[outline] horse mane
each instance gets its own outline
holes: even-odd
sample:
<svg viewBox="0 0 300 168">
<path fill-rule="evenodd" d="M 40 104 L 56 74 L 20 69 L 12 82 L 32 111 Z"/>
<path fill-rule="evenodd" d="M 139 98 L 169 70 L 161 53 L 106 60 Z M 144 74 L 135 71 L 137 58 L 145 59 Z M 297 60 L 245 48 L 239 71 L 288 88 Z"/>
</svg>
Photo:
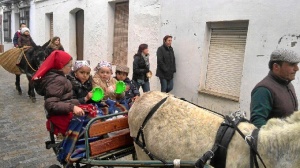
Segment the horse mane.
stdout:
<svg viewBox="0 0 300 168">
<path fill-rule="evenodd" d="M 48 40 L 47 42 L 42 45 L 43 50 L 44 49 L 50 44 L 51 40 L 52 39 Z"/>
<path fill-rule="evenodd" d="M 269 120 L 268 121 L 265 126 L 261 127 L 263 128 L 261 129 L 268 130 L 272 131 L 272 129 L 277 129 L 277 127 L 283 128 L 282 127 L 287 125 L 292 124 L 299 122 L 300 122 L 300 111 L 297 111 L 295 112 L 291 115 L 289 117 L 283 118 L 273 118 Z"/>
<path fill-rule="evenodd" d="M 300 137 L 300 111 L 298 111 L 286 118 L 274 118 L 269 120 L 266 125 L 262 126 L 259 133 L 258 144 L 258 149 L 260 153 L 264 156 L 268 158 L 266 161 L 270 167 L 285 167 L 295 167 L 295 165 L 299 165 L 300 161 L 298 153 L 300 149 L 300 143 L 298 142 Z M 270 154 L 273 157 L 269 157 Z"/>
</svg>

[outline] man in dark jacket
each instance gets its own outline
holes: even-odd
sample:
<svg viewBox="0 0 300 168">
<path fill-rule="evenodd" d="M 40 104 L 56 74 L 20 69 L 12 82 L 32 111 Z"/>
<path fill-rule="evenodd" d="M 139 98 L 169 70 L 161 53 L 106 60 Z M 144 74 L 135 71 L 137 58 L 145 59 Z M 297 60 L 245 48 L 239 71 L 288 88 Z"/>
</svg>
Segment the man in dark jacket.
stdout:
<svg viewBox="0 0 300 168">
<path fill-rule="evenodd" d="M 173 76 L 176 71 L 175 57 L 173 49 L 171 46 L 172 42 L 172 36 L 168 35 L 166 35 L 163 39 L 163 45 L 158 48 L 157 51 L 157 65 L 156 76 L 159 77 L 161 85 L 161 92 L 166 92 L 166 93 L 170 92 L 173 88 Z"/>
<path fill-rule="evenodd" d="M 294 87 L 291 81 L 295 79 L 296 72 L 299 70 L 298 65 L 300 58 L 298 54 L 293 51 L 284 49 L 279 49 L 272 52 L 269 64 L 270 73 L 260 82 L 255 86 L 251 93 L 251 103 L 250 107 L 251 115 L 251 121 L 255 126 L 259 128 L 266 124 L 267 120 L 271 118 L 283 118 L 288 116 L 292 114 L 293 112 L 298 110 L 298 103 Z"/>
</svg>

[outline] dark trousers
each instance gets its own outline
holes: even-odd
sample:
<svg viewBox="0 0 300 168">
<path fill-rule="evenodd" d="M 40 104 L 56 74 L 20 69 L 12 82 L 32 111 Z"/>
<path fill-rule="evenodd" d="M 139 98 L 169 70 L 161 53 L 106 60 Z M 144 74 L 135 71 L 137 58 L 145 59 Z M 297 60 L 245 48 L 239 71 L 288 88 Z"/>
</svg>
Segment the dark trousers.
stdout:
<svg viewBox="0 0 300 168">
<path fill-rule="evenodd" d="M 168 80 L 163 78 L 158 78 L 160 79 L 161 87 L 161 92 L 166 92 L 166 93 L 170 92 L 173 88 L 173 79 Z"/>
</svg>

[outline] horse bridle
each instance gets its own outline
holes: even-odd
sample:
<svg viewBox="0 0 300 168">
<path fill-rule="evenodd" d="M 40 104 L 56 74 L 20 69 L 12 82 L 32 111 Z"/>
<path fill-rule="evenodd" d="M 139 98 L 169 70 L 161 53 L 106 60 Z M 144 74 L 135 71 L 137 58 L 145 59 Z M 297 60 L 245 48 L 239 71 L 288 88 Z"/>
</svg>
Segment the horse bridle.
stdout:
<svg viewBox="0 0 300 168">
<path fill-rule="evenodd" d="M 38 71 L 34 69 L 28 60 L 28 57 L 27 59 L 25 52 L 24 54 L 24 49 L 21 49 L 22 51 L 23 56 L 25 59 L 29 67 L 35 72 Z"/>
</svg>

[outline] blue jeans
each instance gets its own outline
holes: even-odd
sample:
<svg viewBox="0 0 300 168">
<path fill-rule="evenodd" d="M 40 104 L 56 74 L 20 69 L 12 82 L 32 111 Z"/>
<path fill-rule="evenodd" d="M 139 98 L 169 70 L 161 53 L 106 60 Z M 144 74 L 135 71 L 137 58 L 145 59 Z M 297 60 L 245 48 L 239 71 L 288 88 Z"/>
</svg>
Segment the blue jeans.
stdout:
<svg viewBox="0 0 300 168">
<path fill-rule="evenodd" d="M 166 93 L 170 92 L 173 88 L 173 79 L 169 80 L 162 78 L 158 78 L 160 79 L 161 87 L 161 92 L 166 92 Z"/>
<path fill-rule="evenodd" d="M 136 86 L 137 86 L 138 91 L 139 90 L 141 86 L 142 88 L 144 93 L 150 91 L 150 82 L 149 81 L 142 83 L 144 84 L 139 83 L 136 81 L 134 81 Z"/>
</svg>

